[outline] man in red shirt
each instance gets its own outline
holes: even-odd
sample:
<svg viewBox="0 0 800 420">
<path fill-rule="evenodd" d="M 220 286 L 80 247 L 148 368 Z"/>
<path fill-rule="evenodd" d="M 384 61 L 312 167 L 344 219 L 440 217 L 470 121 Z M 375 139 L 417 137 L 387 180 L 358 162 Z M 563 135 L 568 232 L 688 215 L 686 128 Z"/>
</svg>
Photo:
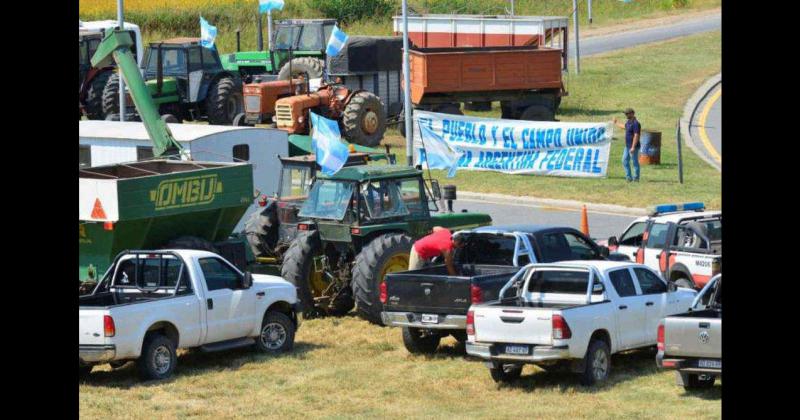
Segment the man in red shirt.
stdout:
<svg viewBox="0 0 800 420">
<path fill-rule="evenodd" d="M 453 240 L 451 231 L 445 228 L 438 226 L 432 228 L 432 233 L 419 239 L 413 244 L 409 259 L 409 270 L 415 270 L 421 268 L 433 258 L 440 255 L 444 257 L 445 264 L 450 275 L 457 275 L 453 260 L 454 248 L 460 248 L 464 245 L 460 239 Z"/>
</svg>

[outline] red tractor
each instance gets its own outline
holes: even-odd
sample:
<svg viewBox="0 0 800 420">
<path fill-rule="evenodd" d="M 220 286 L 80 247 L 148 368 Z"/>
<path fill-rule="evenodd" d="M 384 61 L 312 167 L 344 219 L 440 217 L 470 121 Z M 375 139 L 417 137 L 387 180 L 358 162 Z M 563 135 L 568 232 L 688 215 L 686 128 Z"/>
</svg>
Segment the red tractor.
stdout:
<svg viewBox="0 0 800 420">
<path fill-rule="evenodd" d="M 102 97 L 103 91 L 109 79 L 114 72 L 114 66 L 98 68 L 92 67 L 90 60 L 101 40 L 103 36 L 100 31 L 79 31 L 79 120 L 84 114 L 90 119 L 104 119 L 104 114 L 102 108 Z"/>
</svg>

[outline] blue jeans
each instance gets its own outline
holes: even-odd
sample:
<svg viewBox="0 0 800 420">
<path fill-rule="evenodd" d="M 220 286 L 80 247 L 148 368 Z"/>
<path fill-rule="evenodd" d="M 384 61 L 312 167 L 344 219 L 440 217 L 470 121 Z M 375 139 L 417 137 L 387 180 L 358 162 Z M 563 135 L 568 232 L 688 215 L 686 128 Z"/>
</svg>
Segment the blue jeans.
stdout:
<svg viewBox="0 0 800 420">
<path fill-rule="evenodd" d="M 632 179 L 638 180 L 640 175 L 639 152 L 639 148 L 634 149 L 634 153 L 631 153 L 629 148 L 625 147 L 623 154 L 622 160 L 622 164 L 625 171 L 625 175 L 628 180 Z M 631 177 L 630 160 L 633 160 L 633 165 L 635 173 L 635 177 Z"/>
</svg>

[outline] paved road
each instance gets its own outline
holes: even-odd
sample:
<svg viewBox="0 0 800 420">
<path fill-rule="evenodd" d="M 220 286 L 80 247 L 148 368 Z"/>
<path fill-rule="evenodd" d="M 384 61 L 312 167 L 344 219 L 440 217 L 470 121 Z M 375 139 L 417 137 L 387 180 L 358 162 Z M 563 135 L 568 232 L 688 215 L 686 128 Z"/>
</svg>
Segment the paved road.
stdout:
<svg viewBox="0 0 800 420">
<path fill-rule="evenodd" d="M 655 42 L 720 29 L 721 25 L 721 13 L 716 13 L 667 25 L 644 29 L 634 30 L 606 35 L 586 38 L 581 38 L 580 46 L 581 57 L 632 47 L 637 45 Z M 574 41 L 570 47 L 574 53 Z"/>
<path fill-rule="evenodd" d="M 690 123 L 690 129 L 692 138 L 706 156 L 717 162 L 721 163 L 722 144 L 721 123 L 722 103 L 721 99 L 722 91 L 722 83 L 712 88 L 699 104 Z"/>
<path fill-rule="evenodd" d="M 483 212 L 492 215 L 494 225 L 526 223 L 541 224 L 556 224 L 569 226 L 580 229 L 581 215 L 579 211 L 527 205 L 516 205 L 461 199 L 454 201 L 454 211 L 460 212 L 463 208 L 473 212 Z M 592 238 L 605 240 L 612 235 L 619 236 L 635 217 L 631 216 L 588 212 L 589 233 Z"/>
</svg>

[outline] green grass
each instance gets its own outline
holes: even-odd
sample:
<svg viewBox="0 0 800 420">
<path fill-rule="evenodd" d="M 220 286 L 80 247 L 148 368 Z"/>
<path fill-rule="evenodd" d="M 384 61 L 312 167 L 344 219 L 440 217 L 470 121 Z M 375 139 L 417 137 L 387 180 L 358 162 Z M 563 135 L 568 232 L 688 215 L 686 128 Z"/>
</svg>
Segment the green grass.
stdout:
<svg viewBox="0 0 800 420">
<path fill-rule="evenodd" d="M 615 418 L 648 419 L 677 418 L 715 419 L 721 417 L 721 382 L 711 390 L 689 393 L 675 384 L 674 372 L 657 370 L 653 351 L 639 351 L 613 356 L 610 382 L 600 387 L 582 388 L 574 374 L 550 372 L 528 365 L 518 383 L 501 386 L 495 384 L 481 361 L 465 358 L 462 348 L 450 337 L 444 339 L 438 353 L 429 357 L 410 355 L 403 346 L 399 329 L 378 327 L 352 316 L 305 321 L 298 331 L 294 352 L 278 357 L 257 354 L 247 349 L 208 354 L 192 352 L 181 356 L 176 374 L 170 381 L 140 383 L 131 364 L 112 372 L 107 366 L 97 367 L 87 382 L 80 383 L 79 406 L 82 418 L 164 418 L 187 417 L 350 418 L 524 418 L 551 419 L 580 418 L 605 419 Z"/>
<path fill-rule="evenodd" d="M 687 99 L 706 79 L 720 71 L 720 31 L 669 41 L 583 59 L 581 75 L 570 74 L 567 80 L 569 95 L 563 101 L 557 118 L 563 121 L 610 121 L 615 115 L 622 121 L 621 109 L 633 107 L 644 130 L 662 131 L 661 165 L 642 166 L 640 183 L 626 183 L 621 162 L 625 132 L 615 127 L 609 161 L 608 179 L 551 177 L 526 175 L 511 175 L 492 172 L 459 171 L 454 178 L 446 179 L 444 171 L 431 171 L 440 181 L 457 185 L 459 190 L 566 199 L 640 207 L 669 202 L 704 201 L 709 208 L 721 208 L 721 174 L 699 158 L 683 142 L 684 184 L 678 183 L 677 151 L 675 127 Z M 404 139 L 394 130 L 390 130 L 384 142 L 392 144 L 400 162 L 405 162 Z M 491 112 L 466 112 L 471 115 L 499 118 L 499 104 L 495 103 Z"/>
</svg>

